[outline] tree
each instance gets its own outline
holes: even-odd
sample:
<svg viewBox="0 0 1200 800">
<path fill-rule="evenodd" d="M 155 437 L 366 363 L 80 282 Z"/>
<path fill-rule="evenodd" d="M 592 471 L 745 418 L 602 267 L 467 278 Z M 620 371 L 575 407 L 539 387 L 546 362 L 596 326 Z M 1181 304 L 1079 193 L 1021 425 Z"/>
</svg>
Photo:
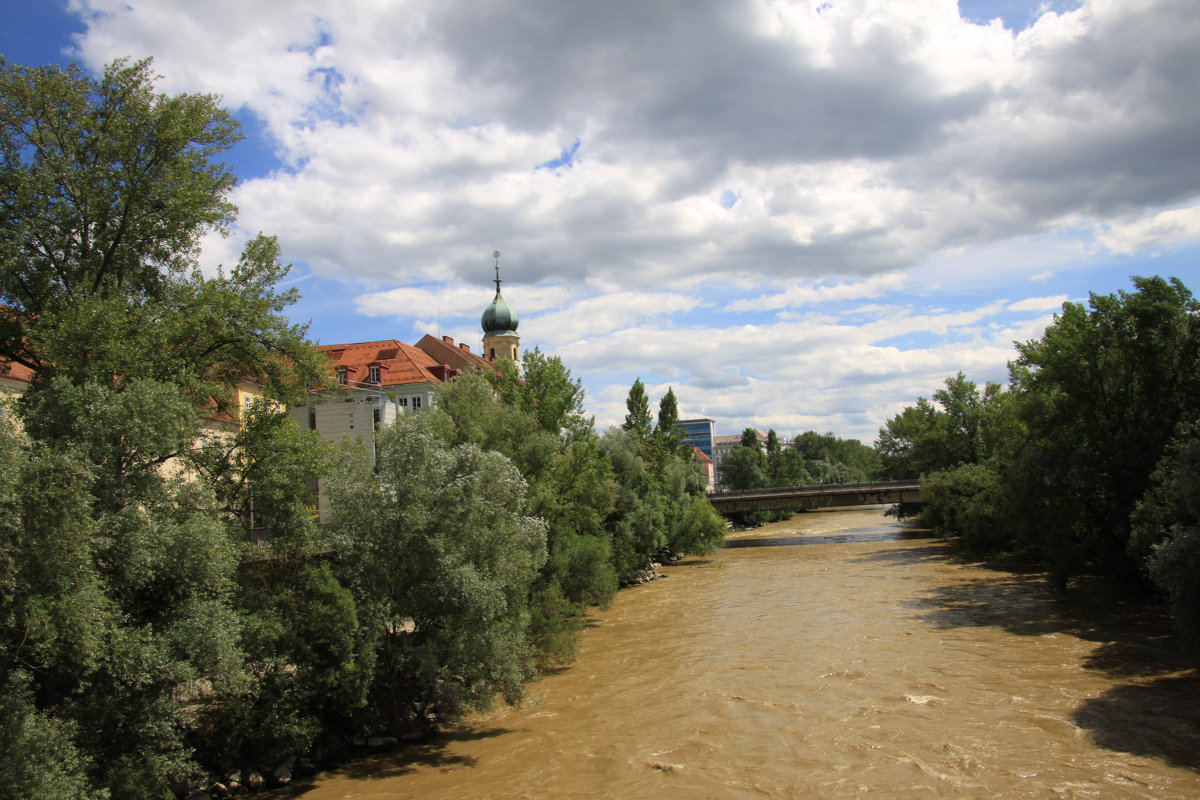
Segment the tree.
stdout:
<svg viewBox="0 0 1200 800">
<path fill-rule="evenodd" d="M 1087 305 L 1067 303 L 1039 340 L 1017 344 L 1018 357 L 1010 364 L 1010 389 L 988 384 L 981 392 L 960 373 L 933 395 L 938 405 L 922 400 L 887 424 L 878 440 L 885 471 L 898 478 L 920 471 L 926 500 L 925 520 L 944 533 L 954 533 L 971 549 L 1014 549 L 1044 560 L 1059 587 L 1082 572 L 1140 581 L 1145 569 L 1175 600 L 1194 591 L 1190 578 L 1195 550 L 1187 515 L 1178 499 L 1181 476 L 1191 474 L 1186 457 L 1189 427 L 1200 409 L 1200 305 L 1178 279 L 1134 277 L 1134 291 L 1092 296 Z M 1175 609 L 1182 623 L 1191 612 L 1186 601 Z"/>
<path fill-rule="evenodd" d="M 116 62 L 96 81 L 76 68 L 24 68 L 0 60 L 0 359 L 31 367 L 35 376 L 18 407 L 29 441 L 6 445 L 18 496 L 6 495 L 2 577 L 16 589 L 0 593 L 0 690 L 33 734 L 18 739 L 17 754 L 35 744 L 64 758 L 58 786 L 86 775 L 88 791 L 132 798 L 168 796 L 170 780 L 196 769 L 193 749 L 202 739 L 200 686 L 231 708 L 254 684 L 245 648 L 256 620 L 237 602 L 248 595 L 237 583 L 243 538 L 227 524 L 232 489 L 219 501 L 211 483 L 183 479 L 170 467 L 193 448 L 202 417 L 229 412 L 234 386 L 246 379 L 257 381 L 268 398 L 291 402 L 305 395 L 305 381 L 322 375 L 322 361 L 282 312 L 298 295 L 274 288 L 287 271 L 274 238 L 256 236 L 233 268 L 207 277 L 197 269 L 201 236 L 226 230 L 233 219 L 233 173 L 213 158 L 238 140 L 238 123 L 209 96 L 156 94 L 149 62 Z M 267 466 L 251 478 L 283 510 L 296 475 L 283 476 Z M 340 594 L 331 586 L 316 604 L 337 609 Z M 305 582 L 317 597 L 320 578 Z M 309 609 L 318 620 L 338 616 Z"/>
<path fill-rule="evenodd" d="M 1010 398 L 998 383 L 987 383 L 982 391 L 960 371 L 945 380 L 943 388 L 933 392 L 933 402 L 922 398 L 889 421 L 881 430 L 876 446 L 884 475 L 896 479 L 905 479 L 936 471 L 948 470 L 964 464 L 976 464 L 993 454 L 997 449 L 1017 435 L 1016 429 L 1003 421 L 1013 419 L 1005 413 Z"/>
<path fill-rule="evenodd" d="M 618 487 L 616 501 L 606 524 L 612 535 L 613 561 L 620 579 L 627 582 L 635 579 L 668 543 L 668 523 L 664 499 L 661 488 L 661 477 L 639 440 L 628 430 L 612 428 L 601 439 L 601 448 L 610 462 Z"/>
<path fill-rule="evenodd" d="M 565 367 L 558 356 L 548 357 L 536 347 L 522 355 L 523 380 L 516 383 L 522 388 L 520 408 L 536 417 L 540 429 L 555 434 L 577 434 L 591 428 L 591 420 L 583 414 L 584 391 L 580 379 L 572 380 L 570 370 Z"/>
<path fill-rule="evenodd" d="M 319 358 L 306 346 L 304 328 L 290 325 L 280 312 L 299 297 L 293 289 L 276 294 L 273 285 L 286 274 L 274 239 L 261 236 L 251 241 L 231 274 L 207 279 L 196 270 L 201 238 L 205 233 L 226 231 L 236 212 L 228 196 L 236 181 L 226 165 L 212 159 L 240 139 L 239 125 L 210 95 L 156 95 L 150 61 L 116 61 L 97 81 L 76 68 L 25 68 L 0 60 L 0 339 L 0 356 L 33 369 L 35 389 L 61 375 L 76 385 L 104 382 L 121 391 L 129 379 L 152 378 L 181 386 L 198 406 L 227 399 L 228 387 L 247 377 L 263 380 L 270 395 L 295 401 L 307 380 L 322 375 Z"/>
<path fill-rule="evenodd" d="M 4 302 L 19 313 L 8 316 L 0 333 L 0 353 L 35 370 L 48 365 L 26 335 L 25 326 L 70 298 L 118 296 L 143 301 L 161 294 L 166 276 L 183 274 L 194 262 L 201 234 L 208 230 L 225 230 L 236 212 L 228 196 L 236 181 L 226 165 L 209 160 L 241 139 L 238 123 L 209 95 L 154 95 L 150 60 L 113 62 L 97 82 L 75 66 L 26 68 L 0 60 L 0 150 L 4 158 L 0 183 L 0 284 Z"/>
<path fill-rule="evenodd" d="M 767 474 L 765 470 L 765 458 L 758 446 L 752 447 L 737 445 L 730 449 L 721 461 L 722 481 L 727 488 L 737 491 L 765 488 L 767 484 Z"/>
<path fill-rule="evenodd" d="M 622 428 L 633 435 L 643 445 L 649 443 L 652 432 L 652 421 L 649 409 L 649 404 L 644 386 L 638 377 L 631 387 L 626 401 L 627 413 Z"/>
<path fill-rule="evenodd" d="M 433 425 L 441 414 L 452 422 L 447 435 L 456 445 L 470 443 L 502 453 L 513 461 L 526 481 L 530 513 L 547 521 L 547 560 L 530 592 L 531 634 L 539 667 L 568 664 L 575 654 L 587 606 L 609 604 L 619 584 L 612 561 L 611 536 L 603 525 L 615 502 L 617 488 L 608 459 L 601 450 L 590 421 L 581 414 L 582 391 L 558 360 L 525 354 L 535 366 L 536 380 L 519 381 L 514 369 L 503 371 L 499 378 L 467 374 L 459 376 L 440 389 L 436 414 L 429 417 Z M 535 414 L 541 407 L 556 407 L 564 411 L 548 428 Z M 545 402 L 529 402 L 535 395 Z"/>
<path fill-rule="evenodd" d="M 157 485 L 145 478 L 135 495 L 121 495 L 122 503 L 94 494 L 100 490 L 88 457 L 88 445 L 20 443 L 7 433 L 0 501 L 4 505 L 0 605 L 0 685 L 25 685 L 38 703 L 26 718 L 43 730 L 70 737 L 75 763 L 88 765 L 89 786 L 123 797 L 161 797 L 169 794 L 169 780 L 193 768 L 187 740 L 197 725 L 195 715 L 185 714 L 181 700 L 194 698 L 201 677 L 220 693 L 238 691 L 246 682 L 239 642 L 242 627 L 232 606 L 237 550 L 216 517 L 212 495 L 199 484 L 159 477 Z M 112 398 L 100 397 L 96 402 L 97 418 L 106 421 L 118 416 Z"/>
<path fill-rule="evenodd" d="M 329 496 L 340 569 L 355 598 L 362 623 L 373 633 L 378 661 L 375 698 L 382 717 L 397 734 L 424 731 L 438 721 L 454 721 L 470 709 L 488 706 L 499 691 L 508 702 L 516 702 L 530 673 L 528 592 L 546 557 L 545 522 L 525 514 L 525 483 L 510 460 L 472 444 L 448 445 L 425 414 L 403 418 L 377 434 L 375 473 L 363 457 L 350 457 L 332 481 Z"/>
<path fill-rule="evenodd" d="M 1143 561 L 1148 575 L 1170 600 L 1175 621 L 1186 641 L 1193 645 L 1200 644 L 1200 416 L 1182 425 L 1153 474 L 1151 487 L 1137 505 L 1132 520 L 1131 555 Z"/>
<path fill-rule="evenodd" d="M 203 447 L 188 450 L 187 461 L 204 482 L 212 486 L 222 510 L 237 535 L 254 528 L 265 529 L 269 536 L 268 547 L 278 555 L 302 555 L 305 548 L 315 546 L 318 535 L 310 481 L 329 472 L 333 463 L 328 450 L 315 431 L 302 431 L 291 416 L 260 400 L 243 410 L 238 429 L 227 437 L 211 437 Z"/>
<path fill-rule="evenodd" d="M 660 399 L 657 425 L 655 429 L 655 434 L 659 447 L 669 453 L 678 453 L 682 451 L 683 431 L 680 425 L 677 399 L 671 387 L 669 387 L 667 393 Z"/>
<path fill-rule="evenodd" d="M 1017 494 L 1012 508 L 1023 512 L 1017 522 L 1025 540 L 1035 544 L 1052 565 L 1059 582 L 1084 570 L 1133 577 L 1141 567 L 1128 556 L 1131 512 L 1151 486 L 1153 473 L 1177 428 L 1200 408 L 1200 306 L 1179 280 L 1134 277 L 1135 291 L 1103 296 L 1092 294 L 1088 307 L 1068 302 L 1041 339 L 1017 345 L 1019 356 L 1010 366 L 1013 390 L 1021 394 L 1020 417 L 1029 434 L 1014 457 L 1011 470 Z M 1022 482 L 1021 474 L 1037 478 Z"/>
<path fill-rule="evenodd" d="M 77 733 L 74 725 L 69 721 L 38 710 L 34 703 L 28 673 L 20 672 L 10 675 L 7 684 L 0 687 L 0 755 L 0 797 L 30 800 L 59 800 L 65 798 L 107 798 L 107 794 L 91 790 L 87 774 L 91 762 L 77 750 L 73 741 Z"/>
<path fill-rule="evenodd" d="M 777 479 L 780 477 L 782 448 L 778 435 L 773 428 L 768 431 L 766 450 L 767 463 L 766 470 L 768 481 L 771 485 L 781 485 L 782 482 Z"/>
</svg>

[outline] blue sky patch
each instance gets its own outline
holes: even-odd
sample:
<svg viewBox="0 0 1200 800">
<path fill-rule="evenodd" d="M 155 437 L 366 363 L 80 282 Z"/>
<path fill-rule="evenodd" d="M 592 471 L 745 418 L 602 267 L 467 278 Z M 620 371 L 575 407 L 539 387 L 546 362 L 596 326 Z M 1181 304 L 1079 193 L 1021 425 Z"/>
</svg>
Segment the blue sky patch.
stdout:
<svg viewBox="0 0 1200 800">
<path fill-rule="evenodd" d="M 564 148 L 559 157 L 539 164 L 535 167 L 535 171 L 542 169 L 556 170 L 562 168 L 569 168 L 573 166 L 576 160 L 576 157 L 581 146 L 581 141 L 577 138 L 570 148 Z"/>
</svg>

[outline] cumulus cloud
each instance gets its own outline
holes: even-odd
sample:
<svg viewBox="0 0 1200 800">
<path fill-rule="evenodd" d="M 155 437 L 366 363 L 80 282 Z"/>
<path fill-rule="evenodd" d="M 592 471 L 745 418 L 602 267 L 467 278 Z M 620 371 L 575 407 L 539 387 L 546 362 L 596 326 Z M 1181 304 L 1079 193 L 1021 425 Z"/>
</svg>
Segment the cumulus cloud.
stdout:
<svg viewBox="0 0 1200 800">
<path fill-rule="evenodd" d="M 249 227 L 279 231 L 299 257 L 324 273 L 391 279 L 469 276 L 477 241 L 514 243 L 524 256 L 511 277 L 532 283 L 611 270 L 646 288 L 697 270 L 806 278 L 894 271 L 958 241 L 982 242 L 1046 229 L 1075 214 L 1113 214 L 1194 195 L 1200 176 L 1194 134 L 1200 119 L 1187 78 L 1197 72 L 1200 20 L 1187 2 L 1092 3 L 1065 14 L 1047 13 L 1018 35 L 999 24 L 966 23 L 952 4 L 918 0 L 814 5 L 759 1 L 693 3 L 682 16 L 665 5 L 628 2 L 599 6 L 528 0 L 519 7 L 428 0 L 384 5 L 158 0 L 72 0 L 90 24 L 79 51 L 93 66 L 127 53 L 156 53 L 166 89 L 213 90 L 265 119 L 286 170 L 243 187 L 242 216 Z M 571 151 L 570 170 L 535 169 Z M 726 191 L 740 200 L 725 208 Z"/>
<path fill-rule="evenodd" d="M 685 415 L 721 417 L 724 429 L 737 430 L 760 423 L 795 432 L 813 428 L 869 439 L 878 431 L 882 410 L 896 397 L 928 396 L 948 376 L 962 369 L 976 381 L 1005 381 L 1007 361 L 1014 357 L 1013 341 L 1037 337 L 1050 317 L 1043 315 L 1013 326 L 1007 303 L 992 303 L 970 310 L 921 313 L 890 307 L 880 319 L 868 324 L 855 324 L 822 316 L 760 325 L 717 327 L 694 326 L 669 329 L 653 326 L 630 328 L 613 335 L 573 342 L 555 350 L 567 364 L 586 371 L 601 370 L 626 361 L 625 353 L 636 349 L 639 374 L 663 376 L 662 380 L 646 384 L 652 399 L 673 387 Z M 619 424 L 625 412 L 623 404 L 629 382 L 611 387 L 590 406 L 601 424 Z M 892 344 L 896 339 L 923 333 L 945 338 L 929 346 L 908 347 Z"/>
<path fill-rule="evenodd" d="M 1116 223 L 1105 228 L 1097 237 L 1101 245 L 1116 253 L 1129 255 L 1139 252 L 1178 245 L 1184 242 L 1200 239 L 1200 204 L 1189 207 L 1164 211 L 1129 223 Z"/>
<path fill-rule="evenodd" d="M 1052 277 L 1096 250 L 1139 255 L 1200 237 L 1200 106 L 1193 97 L 1200 68 L 1200 18 L 1190 0 L 1094 0 L 1053 12 L 1030 3 L 1019 22 L 964 20 L 954 2 L 867 0 L 821 4 L 771 0 L 699 0 L 686 6 L 628 0 L 597 4 L 528 0 L 516 5 L 437 0 L 379 3 L 249 0 L 69 0 L 88 28 L 75 47 L 92 68 L 124 55 L 155 55 L 164 91 L 220 92 L 229 106 L 260 121 L 277 163 L 238 186 L 241 228 L 278 234 L 288 260 L 301 262 L 318 278 L 362 286 L 352 306 L 361 317 L 415 322 L 439 307 L 461 336 L 489 298 L 493 248 L 504 251 L 505 296 L 522 315 L 521 335 L 556 352 L 591 382 L 598 419 L 620 421 L 625 379 L 642 372 L 659 385 L 678 380 L 681 403 L 737 425 L 752 420 L 870 432 L 904 392 L 926 393 L 959 368 L 1001 379 L 1012 345 L 1000 335 L 1040 324 L 1059 297 Z M 975 302 L 980 286 L 1010 296 L 1016 280 L 1042 282 L 1046 298 Z"/>
</svg>

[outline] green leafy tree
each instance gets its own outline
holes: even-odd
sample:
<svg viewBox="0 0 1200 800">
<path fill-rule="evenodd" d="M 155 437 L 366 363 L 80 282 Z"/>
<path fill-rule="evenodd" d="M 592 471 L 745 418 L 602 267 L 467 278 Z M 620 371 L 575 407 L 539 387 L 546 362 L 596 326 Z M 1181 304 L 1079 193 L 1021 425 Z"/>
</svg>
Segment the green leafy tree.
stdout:
<svg viewBox="0 0 1200 800">
<path fill-rule="evenodd" d="M 722 479 L 727 488 L 736 491 L 765 488 L 768 482 L 768 477 L 765 468 L 765 457 L 757 445 L 753 447 L 738 445 L 730 449 L 721 462 Z"/>
<path fill-rule="evenodd" d="M 0 60 L 0 151 L 4 156 L 0 235 L 0 265 L 5 303 L 21 313 L 5 318 L 2 339 L 4 354 L 34 369 L 50 366 L 37 350 L 25 326 L 70 298 L 117 296 L 142 300 L 160 295 L 166 276 L 184 273 L 194 262 L 201 234 L 208 230 L 225 230 L 236 211 L 228 196 L 236 181 L 226 165 L 209 160 L 241 139 L 238 123 L 209 95 L 155 95 L 150 60 L 133 63 L 121 59 L 108 67 L 100 80 L 94 80 L 77 68 L 23 67 Z"/>
<path fill-rule="evenodd" d="M 123 504 L 94 496 L 99 489 L 87 458 L 88 445 L 15 445 L 9 440 L 5 459 L 14 468 L 4 476 L 12 485 L 0 493 L 5 499 L 4 583 L 13 588 L 0 600 L 0 681 L 9 682 L 29 676 L 38 705 L 33 720 L 54 720 L 53 729 L 63 736 L 71 732 L 78 763 L 87 764 L 90 787 L 124 797 L 168 797 L 171 778 L 193 769 L 188 743 L 197 719 L 185 713 L 181 699 L 196 698 L 201 679 L 218 692 L 237 692 L 246 684 L 240 641 L 241 624 L 231 604 L 238 553 L 216 516 L 212 494 L 199 484 L 163 478 Z M 99 395 L 96 405 L 99 418 L 112 418 L 114 403 Z"/>
<path fill-rule="evenodd" d="M 280 312 L 299 297 L 293 289 L 276 294 L 273 285 L 286 274 L 274 239 L 260 236 L 250 242 L 231 274 L 206 279 L 196 269 L 202 235 L 226 230 L 236 214 L 229 197 L 236 180 L 225 164 L 212 160 L 240 139 L 238 123 L 210 95 L 157 95 L 149 61 L 111 64 L 97 81 L 75 68 L 22 67 L 0 60 L 0 294 L 0 356 L 33 369 L 35 389 L 62 375 L 74 384 L 105 383 L 121 391 L 129 380 L 151 378 L 181 386 L 198 406 L 228 398 L 228 387 L 249 376 L 264 381 L 268 394 L 295 401 L 306 382 L 323 374 L 320 359 L 306 346 L 304 328 L 290 325 Z"/>
<path fill-rule="evenodd" d="M 373 653 L 365 645 L 352 595 L 337 579 L 327 563 L 314 561 L 326 551 L 314 518 L 310 485 L 311 476 L 328 474 L 333 462 L 314 432 L 300 430 L 292 418 L 259 401 L 243 412 L 239 430 L 189 454 L 189 463 L 205 483 L 214 487 L 219 508 L 233 540 L 245 540 L 247 529 L 257 529 L 267 537 L 256 542 L 254 554 L 239 567 L 235 607 L 242 620 L 249 681 L 242 691 L 223 698 L 208 730 L 213 734 L 197 742 L 213 762 L 284 752 L 306 752 L 322 733 L 349 735 L 362 720 Z"/>
<path fill-rule="evenodd" d="M 601 439 L 601 447 L 611 464 L 618 487 L 617 498 L 607 525 L 611 533 L 614 564 L 621 581 L 630 581 L 648 567 L 654 556 L 667 546 L 669 533 L 666 505 L 661 488 L 661 479 L 636 436 L 622 429 L 609 429 Z"/>
<path fill-rule="evenodd" d="M 583 412 L 584 391 L 580 380 L 571 378 L 571 374 L 558 356 L 548 357 L 536 347 L 522 355 L 523 379 L 515 384 L 520 387 L 520 408 L 534 416 L 542 430 L 555 434 L 577 435 L 591 429 L 592 422 Z"/>
<path fill-rule="evenodd" d="M 93 790 L 88 779 L 91 762 L 73 745 L 77 731 L 70 719 L 63 719 L 37 709 L 32 696 L 30 675 L 24 671 L 9 674 L 7 683 L 0 687 L 0 754 L 0 797 L 29 800 L 59 800 L 63 798 L 106 798 L 107 794 Z"/>
<path fill-rule="evenodd" d="M 882 461 L 881 470 L 886 477 L 897 479 L 914 478 L 926 473 L 951 469 L 960 465 L 980 463 L 1017 434 L 1014 428 L 1000 424 L 1006 417 L 1004 407 L 1010 398 L 997 383 L 987 383 L 982 390 L 961 372 L 945 380 L 944 388 L 933 392 L 933 402 L 922 398 L 888 422 L 881 430 L 876 446 Z"/>
<path fill-rule="evenodd" d="M 766 450 L 766 470 L 768 482 L 772 485 L 782 485 L 781 476 L 781 459 L 783 449 L 778 435 L 773 428 L 768 430 Z"/>
<path fill-rule="evenodd" d="M 741 435 L 741 442 L 726 453 L 721 462 L 721 470 L 722 482 L 725 487 L 736 491 L 765 488 L 769 482 L 768 463 L 756 430 L 752 428 L 746 428 Z"/>
<path fill-rule="evenodd" d="M 238 428 L 227 436 L 211 436 L 202 447 L 187 450 L 187 462 L 204 482 L 213 487 L 222 510 L 238 536 L 250 529 L 262 529 L 267 536 L 266 546 L 279 555 L 301 555 L 305 548 L 319 547 L 313 492 L 316 476 L 327 474 L 332 465 L 330 453 L 315 431 L 302 431 L 291 416 L 262 401 L 255 401 L 250 408 L 243 410 Z"/>
<path fill-rule="evenodd" d="M 233 386 L 248 377 L 260 383 L 267 397 L 288 402 L 303 397 L 305 381 L 323 374 L 322 360 L 281 313 L 298 295 L 274 290 L 286 271 L 273 238 L 253 238 L 232 270 L 208 278 L 196 269 L 201 236 L 226 230 L 233 219 L 232 173 L 214 158 L 238 140 L 237 123 L 209 96 L 156 94 L 149 63 L 119 61 L 94 80 L 76 68 L 24 68 L 0 61 L 0 358 L 31 367 L 35 378 L 18 406 L 30 442 L 18 444 L 12 475 L 23 489 L 42 489 L 8 505 L 6 580 L 22 588 L 4 596 L 0 650 L 0 682 L 33 728 L 56 740 L 67 770 L 52 780 L 72 780 L 86 772 L 89 791 L 130 798 L 170 796 L 170 780 L 196 768 L 192 748 L 203 739 L 197 705 L 245 696 L 252 686 L 247 610 L 237 606 L 241 540 L 226 523 L 229 499 L 218 500 L 212 485 L 175 476 L 206 415 L 228 412 Z M 258 486 L 282 485 L 267 467 L 256 475 Z"/>
<path fill-rule="evenodd" d="M 654 433 L 659 447 L 669 454 L 681 454 L 683 446 L 683 430 L 679 420 L 678 402 L 672 388 L 669 387 L 667 392 L 660 400 L 657 424 Z"/>
<path fill-rule="evenodd" d="M 1174 618 L 1185 639 L 1192 645 L 1200 644 L 1200 418 L 1182 425 L 1153 474 L 1151 487 L 1137 505 L 1132 519 L 1131 556 L 1144 562 L 1147 573 L 1154 582 L 1170 599 Z"/>
<path fill-rule="evenodd" d="M 607 457 L 601 450 L 590 420 L 582 416 L 578 386 L 558 360 L 526 355 L 542 376 L 536 381 L 520 381 L 514 371 L 504 373 L 490 384 L 482 376 L 462 375 L 440 389 L 437 411 L 451 420 L 448 436 L 457 444 L 472 443 L 504 454 L 514 462 L 527 482 L 530 513 L 547 521 L 548 558 L 530 592 L 531 634 L 540 667 L 570 663 L 576 652 L 587 606 L 609 604 L 619 584 L 612 559 L 611 536 L 604 524 L 616 499 L 617 487 Z M 534 413 L 540 406 L 556 407 L 565 411 L 548 429 Z M 544 400 L 535 404 L 526 389 L 532 384 L 542 386 L 535 394 Z"/>
<path fill-rule="evenodd" d="M 922 473 L 926 520 L 941 532 L 959 535 L 968 547 L 981 550 L 1014 549 L 1045 560 L 1060 587 L 1076 574 L 1091 573 L 1137 580 L 1144 570 L 1177 601 L 1193 592 L 1189 577 L 1194 555 L 1189 516 L 1178 487 L 1187 485 L 1189 427 L 1200 408 L 1200 306 L 1180 281 L 1134 277 L 1134 291 L 1092 296 L 1087 305 L 1067 303 L 1041 339 L 1017 345 L 1018 356 L 1010 365 L 1011 387 L 1006 391 L 990 383 L 981 392 L 961 375 L 947 380 L 945 389 L 933 394 L 938 406 L 923 400 L 894 419 L 881 432 L 879 444 L 885 472 L 896 477 Z M 1185 628 L 1191 605 L 1185 600 L 1175 610 Z"/>
<path fill-rule="evenodd" d="M 1200 408 L 1200 306 L 1180 281 L 1157 278 L 1133 278 L 1135 291 L 1104 296 L 1092 294 L 1088 307 L 1068 302 L 1041 339 L 1018 345 L 1018 357 L 1011 365 L 1013 390 L 1023 394 L 1019 412 L 1029 436 L 1016 454 L 1009 474 L 1015 478 L 1013 506 L 1022 538 L 1038 548 L 1051 564 L 1059 582 L 1082 571 L 1133 576 L 1140 566 L 1128 556 L 1131 513 L 1152 484 L 1152 475 L 1177 427 Z"/>
<path fill-rule="evenodd" d="M 880 468 L 878 451 L 856 439 L 842 439 L 830 432 L 823 434 L 809 431 L 795 437 L 789 450 L 795 452 L 801 464 L 806 466 L 806 472 L 812 473 L 809 480 L 816 483 L 862 481 L 875 480 Z"/>
<path fill-rule="evenodd" d="M 283 753 L 304 753 L 325 736 L 349 738 L 376 720 L 367 701 L 375 664 L 374 639 L 359 623 L 357 606 L 349 589 L 342 585 L 329 564 L 308 559 L 262 558 L 245 562 L 241 567 L 236 607 L 243 621 L 242 641 L 249 678 L 240 691 L 226 693 L 212 713 L 208 725 L 193 738 L 211 763 L 236 762 Z"/>
<path fill-rule="evenodd" d="M 374 633 L 377 657 L 374 699 L 382 717 L 398 734 L 424 730 L 439 721 L 453 721 L 472 709 L 487 706 L 499 691 L 509 703 L 518 700 L 533 666 L 528 641 L 528 594 L 546 555 L 545 523 L 525 513 L 525 484 L 513 463 L 499 453 L 484 451 L 474 444 L 448 445 L 427 416 L 402 418 L 377 434 L 375 473 L 364 457 L 350 457 L 332 482 L 329 496 L 341 570 L 358 606 L 360 622 Z"/>
<path fill-rule="evenodd" d="M 921 521 L 942 536 L 958 536 L 967 550 L 975 552 L 988 552 L 1006 549 L 1012 542 L 1011 534 L 1005 522 L 1007 497 L 1002 474 L 991 464 L 964 464 L 951 470 L 930 473 L 922 479 L 922 492 L 928 499 L 921 513 Z"/>
<path fill-rule="evenodd" d="M 641 443 L 645 446 L 650 441 L 653 428 L 653 424 L 648 401 L 644 386 L 638 377 L 631 387 L 626 401 L 627 413 L 622 428 L 631 434 Z"/>
</svg>

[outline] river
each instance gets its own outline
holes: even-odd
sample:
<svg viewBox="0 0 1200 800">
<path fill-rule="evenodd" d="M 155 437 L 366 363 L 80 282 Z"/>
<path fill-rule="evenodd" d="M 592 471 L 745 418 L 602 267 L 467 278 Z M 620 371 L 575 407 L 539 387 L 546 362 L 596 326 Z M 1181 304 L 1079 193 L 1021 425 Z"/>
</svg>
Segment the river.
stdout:
<svg viewBox="0 0 1200 800">
<path fill-rule="evenodd" d="M 306 800 L 396 798 L 922 798 L 1200 798 L 1200 673 L 1177 649 L 1162 614 L 1087 583 L 1060 597 L 1036 573 L 990 568 L 957 560 L 945 546 L 871 508 L 807 514 L 732 537 L 725 550 L 664 568 L 665 579 L 622 591 L 612 608 L 594 614 L 575 665 L 531 684 L 522 708 L 497 710 L 426 745 L 354 763 L 287 792 Z"/>
</svg>

